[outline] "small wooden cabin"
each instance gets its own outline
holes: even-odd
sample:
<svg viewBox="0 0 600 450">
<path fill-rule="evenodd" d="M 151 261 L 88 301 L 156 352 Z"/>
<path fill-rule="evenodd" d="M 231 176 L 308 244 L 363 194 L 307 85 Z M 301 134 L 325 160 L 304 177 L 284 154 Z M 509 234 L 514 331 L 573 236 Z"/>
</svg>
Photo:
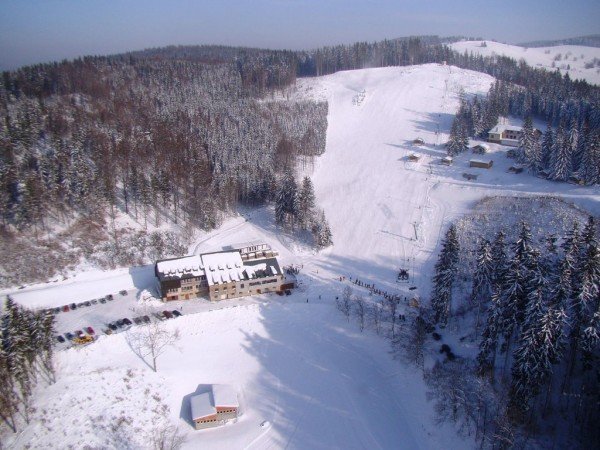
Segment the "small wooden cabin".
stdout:
<svg viewBox="0 0 600 450">
<path fill-rule="evenodd" d="M 489 152 L 490 151 L 490 147 L 486 144 L 478 144 L 472 147 L 472 152 L 475 154 L 485 154 Z"/>
<path fill-rule="evenodd" d="M 478 177 L 478 175 L 477 174 L 463 173 L 462 176 L 469 181 L 476 181 Z"/>
<path fill-rule="evenodd" d="M 524 171 L 524 167 L 520 165 L 512 165 L 508 170 L 508 172 L 516 174 L 522 173 Z"/>
<path fill-rule="evenodd" d="M 482 160 L 477 160 L 473 159 L 469 161 L 469 167 L 481 168 L 490 169 L 493 165 L 493 161 L 491 160 L 486 161 Z"/>
<path fill-rule="evenodd" d="M 453 162 L 453 158 L 449 156 L 445 156 L 440 160 L 440 164 L 446 165 L 448 166 L 452 165 Z"/>
<path fill-rule="evenodd" d="M 421 156 L 415 153 L 410 153 L 407 157 L 408 161 L 413 162 L 418 162 Z"/>
<path fill-rule="evenodd" d="M 424 145 L 425 143 L 424 139 L 418 137 L 414 139 L 413 142 L 414 145 Z"/>
</svg>

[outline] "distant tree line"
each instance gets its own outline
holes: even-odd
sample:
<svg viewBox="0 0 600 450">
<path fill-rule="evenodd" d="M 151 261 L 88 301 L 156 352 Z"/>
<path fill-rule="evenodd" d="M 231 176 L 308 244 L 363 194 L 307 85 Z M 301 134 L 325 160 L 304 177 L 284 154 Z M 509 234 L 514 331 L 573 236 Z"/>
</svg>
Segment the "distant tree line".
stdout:
<svg viewBox="0 0 600 450">
<path fill-rule="evenodd" d="M 28 424 L 32 405 L 33 390 L 40 379 L 50 383 L 55 382 L 55 374 L 53 365 L 54 319 L 52 312 L 34 311 L 21 307 L 8 297 L 5 304 L 2 316 L 0 344 L 0 407 L 0 417 L 5 424 L 17 433 L 18 420 L 21 416 Z"/>
</svg>

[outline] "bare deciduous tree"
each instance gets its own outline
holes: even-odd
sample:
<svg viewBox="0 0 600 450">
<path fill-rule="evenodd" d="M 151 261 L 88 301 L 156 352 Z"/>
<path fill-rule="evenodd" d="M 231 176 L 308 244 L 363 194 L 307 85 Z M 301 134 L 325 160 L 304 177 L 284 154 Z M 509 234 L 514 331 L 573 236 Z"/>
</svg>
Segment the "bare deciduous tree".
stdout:
<svg viewBox="0 0 600 450">
<path fill-rule="evenodd" d="M 185 435 L 180 431 L 178 427 L 174 427 L 170 424 L 163 424 L 153 431 L 150 435 L 150 441 L 154 450 L 179 450 L 185 441 Z"/>
<path fill-rule="evenodd" d="M 370 311 L 370 317 L 373 323 L 375 330 L 377 334 L 380 334 L 381 328 L 382 312 L 382 308 L 380 303 L 374 303 L 371 308 Z"/>
<path fill-rule="evenodd" d="M 346 285 L 343 292 L 342 299 L 337 301 L 337 306 L 340 311 L 344 314 L 348 321 L 350 316 L 351 308 L 352 289 Z"/>
<path fill-rule="evenodd" d="M 359 322 L 361 333 L 364 329 L 365 324 L 366 308 L 365 301 L 361 295 L 354 297 L 354 312 Z"/>
<path fill-rule="evenodd" d="M 132 349 L 153 371 L 157 372 L 157 359 L 166 351 L 168 347 L 173 346 L 180 338 L 180 334 L 178 329 L 171 331 L 166 328 L 165 324 L 159 321 L 155 321 L 145 325 L 136 327 L 134 331 L 128 332 L 126 339 Z"/>
</svg>

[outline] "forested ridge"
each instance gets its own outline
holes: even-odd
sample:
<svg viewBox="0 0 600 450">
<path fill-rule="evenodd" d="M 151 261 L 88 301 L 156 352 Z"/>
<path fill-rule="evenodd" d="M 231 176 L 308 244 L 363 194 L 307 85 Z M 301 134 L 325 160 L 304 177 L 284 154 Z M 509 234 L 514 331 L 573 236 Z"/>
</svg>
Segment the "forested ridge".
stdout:
<svg viewBox="0 0 600 450">
<path fill-rule="evenodd" d="M 129 252 L 115 228 L 101 236 L 108 220 L 121 210 L 143 226 L 176 223 L 187 229 L 211 229 L 239 203 L 251 205 L 275 202 L 286 189 L 286 172 L 324 152 L 327 126 L 327 103 L 287 100 L 297 78 L 370 67 L 440 63 L 488 73 L 498 79 L 487 99 L 470 100 L 479 106 L 477 120 L 471 120 L 469 132 L 484 133 L 504 112 L 547 119 L 553 128 L 563 124 L 575 124 L 579 134 L 576 164 L 585 159 L 590 185 L 598 180 L 598 136 L 600 88 L 503 57 L 485 57 L 454 52 L 434 35 L 325 47 L 310 51 L 283 51 L 213 46 L 166 47 L 110 56 L 85 57 L 74 60 L 31 66 L 3 73 L 0 85 L 0 218 L 6 248 L 2 251 L 22 267 L 5 277 L 4 283 L 21 283 L 31 279 L 43 279 L 50 274 L 30 274 L 24 255 L 35 253 L 46 262 L 43 267 L 61 267 L 98 253 L 88 240 L 109 238 L 108 253 L 95 259 L 106 261 L 101 267 L 139 263 L 149 254 L 164 255 L 158 247 L 181 248 L 181 242 L 164 243 L 166 237 L 152 239 L 162 245 L 141 246 L 139 251 Z M 57 252 L 58 248 L 78 244 L 39 240 L 58 225 L 73 235 L 72 225 L 77 218 L 82 253 Z M 325 218 L 316 210 L 317 224 L 294 220 L 277 221 L 284 226 L 312 230 L 314 236 L 328 230 Z M 25 242 L 13 240 L 24 233 L 32 233 L 48 252 L 29 248 Z M 583 144 L 593 150 L 584 158 Z M 575 140 L 562 139 L 573 149 Z"/>
</svg>

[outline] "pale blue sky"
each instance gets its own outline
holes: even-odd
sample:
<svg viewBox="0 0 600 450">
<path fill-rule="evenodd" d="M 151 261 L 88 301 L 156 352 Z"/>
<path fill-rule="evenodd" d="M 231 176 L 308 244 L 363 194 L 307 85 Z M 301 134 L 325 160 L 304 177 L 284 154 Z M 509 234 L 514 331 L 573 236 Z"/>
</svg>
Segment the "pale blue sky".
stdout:
<svg viewBox="0 0 600 450">
<path fill-rule="evenodd" d="M 307 49 L 328 45 L 423 34 L 479 36 L 510 43 L 539 39 L 551 39 L 600 33 L 600 0 L 507 0 L 500 2 L 489 0 L 444 1 L 440 0 L 198 0 L 0 0 L 0 69 L 11 69 L 22 65 L 92 54 L 108 54 L 172 44 L 222 44 L 272 48 Z"/>
</svg>

